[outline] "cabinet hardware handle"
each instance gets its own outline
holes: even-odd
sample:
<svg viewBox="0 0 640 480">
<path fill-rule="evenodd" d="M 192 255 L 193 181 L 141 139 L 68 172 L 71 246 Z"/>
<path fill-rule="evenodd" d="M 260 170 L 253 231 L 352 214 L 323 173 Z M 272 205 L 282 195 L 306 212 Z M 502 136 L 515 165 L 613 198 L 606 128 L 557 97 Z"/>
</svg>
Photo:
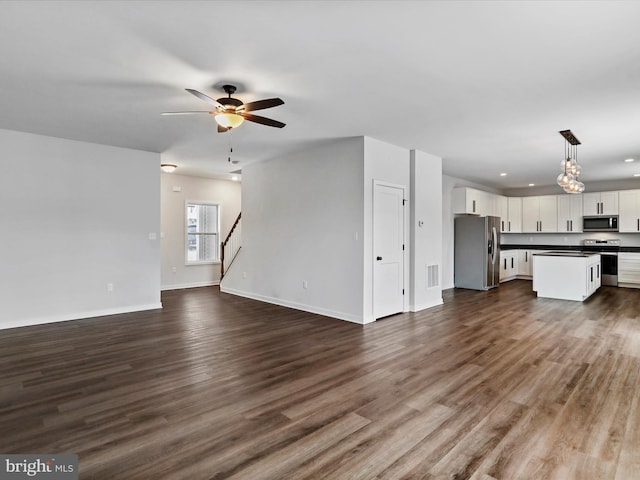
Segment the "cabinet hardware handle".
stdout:
<svg viewBox="0 0 640 480">
<path fill-rule="evenodd" d="M 570 231 L 569 220 L 565 221 L 567 222 L 567 231 Z"/>
<path fill-rule="evenodd" d="M 637 230 L 640 231 L 640 219 L 637 219 Z"/>
<path fill-rule="evenodd" d="M 573 220 L 570 220 L 570 228 L 571 226 L 570 230 L 572 233 L 573 229 Z"/>
<path fill-rule="evenodd" d="M 501 224 L 501 230 L 504 231 L 505 229 L 504 219 L 503 221 L 502 219 Z"/>
<path fill-rule="evenodd" d="M 473 200 L 472 203 L 472 212 L 475 213 L 476 211 L 476 200 Z"/>
<path fill-rule="evenodd" d="M 506 271 L 507 267 L 507 260 L 505 257 L 504 262 L 504 268 Z"/>
<path fill-rule="evenodd" d="M 511 223 L 512 222 L 508 221 L 508 230 L 510 233 L 511 229 Z M 639 229 L 640 231 L 640 227 L 639 225 Z M 640 223 L 639 224 L 640 226 Z"/>
<path fill-rule="evenodd" d="M 514 268 L 514 259 L 512 256 L 511 261 L 511 268 Z"/>
<path fill-rule="evenodd" d="M 592 283 L 593 281 L 593 267 L 591 267 L 590 270 L 590 277 Z"/>
<path fill-rule="evenodd" d="M 525 262 L 528 262 L 528 253 L 529 252 L 525 251 Z"/>
</svg>

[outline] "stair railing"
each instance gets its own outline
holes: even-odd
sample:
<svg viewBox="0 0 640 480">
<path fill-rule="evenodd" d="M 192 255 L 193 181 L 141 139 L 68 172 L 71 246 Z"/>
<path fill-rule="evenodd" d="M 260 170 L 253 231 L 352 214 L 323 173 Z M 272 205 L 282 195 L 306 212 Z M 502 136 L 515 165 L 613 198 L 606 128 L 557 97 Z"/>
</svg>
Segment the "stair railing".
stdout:
<svg viewBox="0 0 640 480">
<path fill-rule="evenodd" d="M 226 238 L 221 244 L 221 272 L 220 281 L 222 279 L 235 259 L 241 247 L 241 212 L 240 212 Z"/>
</svg>

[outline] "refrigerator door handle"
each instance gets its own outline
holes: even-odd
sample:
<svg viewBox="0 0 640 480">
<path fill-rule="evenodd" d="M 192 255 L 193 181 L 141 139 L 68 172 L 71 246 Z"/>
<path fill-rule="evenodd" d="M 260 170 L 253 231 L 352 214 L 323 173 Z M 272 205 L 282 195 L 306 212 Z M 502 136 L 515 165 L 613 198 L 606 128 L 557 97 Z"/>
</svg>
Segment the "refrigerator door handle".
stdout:
<svg viewBox="0 0 640 480">
<path fill-rule="evenodd" d="M 496 226 L 492 227 L 492 233 L 491 246 L 492 244 L 491 253 L 490 251 L 491 255 L 492 264 L 496 266 L 496 252 L 497 248 L 494 247 L 498 245 L 498 241 L 497 232 L 495 227 Z"/>
</svg>

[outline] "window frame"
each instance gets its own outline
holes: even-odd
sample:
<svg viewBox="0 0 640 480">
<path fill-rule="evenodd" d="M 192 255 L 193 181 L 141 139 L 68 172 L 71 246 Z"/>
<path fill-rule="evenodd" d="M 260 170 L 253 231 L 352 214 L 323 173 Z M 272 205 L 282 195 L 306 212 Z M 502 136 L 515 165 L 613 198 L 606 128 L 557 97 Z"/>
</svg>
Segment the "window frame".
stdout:
<svg viewBox="0 0 640 480">
<path fill-rule="evenodd" d="M 195 200 L 185 200 L 184 213 L 184 233 L 183 237 L 184 245 L 184 262 L 185 266 L 209 265 L 221 264 L 220 231 L 222 208 L 221 202 L 208 200 Z M 197 233 L 189 232 L 189 207 L 192 205 L 207 206 L 215 206 L 217 210 L 216 232 L 199 232 Z M 216 235 L 216 260 L 203 260 L 189 261 L 189 236 L 194 234 L 203 236 Z"/>
</svg>

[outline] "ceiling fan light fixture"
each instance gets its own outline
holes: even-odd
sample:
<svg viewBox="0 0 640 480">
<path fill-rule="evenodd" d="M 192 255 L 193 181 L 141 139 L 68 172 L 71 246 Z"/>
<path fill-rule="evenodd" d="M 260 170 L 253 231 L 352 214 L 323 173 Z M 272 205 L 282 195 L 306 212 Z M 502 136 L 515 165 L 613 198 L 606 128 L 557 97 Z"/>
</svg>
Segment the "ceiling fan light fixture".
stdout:
<svg viewBox="0 0 640 480">
<path fill-rule="evenodd" d="M 161 164 L 161 166 L 160 167 L 163 172 L 168 173 L 172 173 L 177 167 L 178 166 L 174 164 L 170 164 L 166 163 L 167 164 Z"/>
<path fill-rule="evenodd" d="M 223 127 L 228 129 L 232 128 L 236 128 L 244 122 L 244 118 L 240 115 L 233 113 L 217 113 L 214 118 L 218 124 Z"/>
</svg>

